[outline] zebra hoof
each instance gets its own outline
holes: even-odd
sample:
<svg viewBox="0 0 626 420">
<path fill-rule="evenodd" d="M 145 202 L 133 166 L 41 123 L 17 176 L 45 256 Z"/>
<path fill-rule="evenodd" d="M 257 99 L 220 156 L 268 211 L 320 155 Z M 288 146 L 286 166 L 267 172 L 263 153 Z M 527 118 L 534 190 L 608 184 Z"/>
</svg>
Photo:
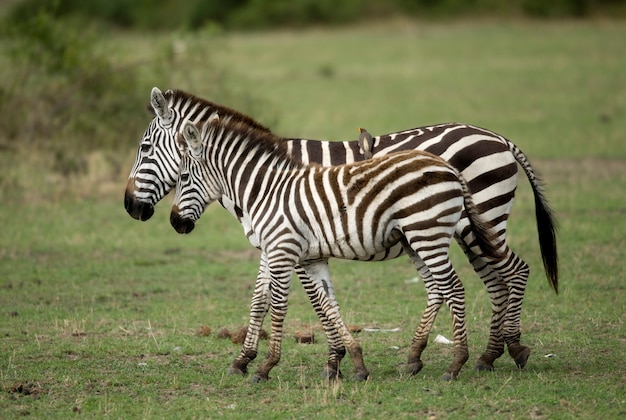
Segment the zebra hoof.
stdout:
<svg viewBox="0 0 626 420">
<path fill-rule="evenodd" d="M 265 378 L 258 374 L 254 374 L 251 378 L 250 381 L 251 383 L 256 384 L 263 382 L 265 382 L 269 380 L 269 377 L 265 377 Z"/>
<path fill-rule="evenodd" d="M 522 349 L 514 358 L 516 365 L 519 369 L 523 369 L 525 366 L 529 357 L 531 352 L 530 348 L 522 346 Z"/>
<path fill-rule="evenodd" d="M 479 372 L 486 371 L 493 371 L 494 367 L 492 363 L 482 360 L 482 358 L 479 358 L 476 363 L 474 367 L 474 370 Z"/>
<path fill-rule="evenodd" d="M 343 375 L 341 371 L 342 370 L 337 370 L 326 368 L 325 368 L 322 373 L 322 378 L 330 381 L 338 379 L 343 379 Z"/>
<path fill-rule="evenodd" d="M 228 375 L 234 375 L 245 376 L 247 373 L 247 371 L 234 367 L 230 367 L 228 371 Z"/>
<path fill-rule="evenodd" d="M 442 376 L 442 380 L 445 381 L 449 381 L 456 380 L 458 375 L 459 374 L 456 374 L 451 372 L 447 372 Z"/>
<path fill-rule="evenodd" d="M 369 372 L 365 371 L 359 371 L 361 372 L 356 372 L 355 376 L 355 380 L 359 382 L 365 381 L 367 380 L 369 376 Z"/>
<path fill-rule="evenodd" d="M 530 348 L 522 345 L 518 343 L 511 345 L 508 348 L 509 355 L 513 358 L 516 365 L 520 370 L 524 368 L 531 353 Z"/>
<path fill-rule="evenodd" d="M 420 372 L 423 367 L 423 362 L 420 360 L 416 361 L 418 362 L 408 363 L 407 368 L 408 373 L 411 375 L 415 375 L 419 372 Z"/>
</svg>

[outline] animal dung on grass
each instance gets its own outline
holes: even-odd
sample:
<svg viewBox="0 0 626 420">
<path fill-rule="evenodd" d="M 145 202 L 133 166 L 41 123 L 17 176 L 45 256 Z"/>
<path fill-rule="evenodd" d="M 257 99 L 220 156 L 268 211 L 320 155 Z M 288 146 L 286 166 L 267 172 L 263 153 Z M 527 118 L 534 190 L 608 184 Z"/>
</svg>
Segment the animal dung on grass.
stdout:
<svg viewBox="0 0 626 420">
<path fill-rule="evenodd" d="M 204 325 L 200 327 L 197 332 L 197 335 L 203 337 L 209 336 L 211 332 L 211 328 L 208 326 Z"/>
<path fill-rule="evenodd" d="M 223 339 L 229 339 L 235 344 L 243 344 L 247 335 L 247 327 L 242 327 L 235 331 L 231 331 L 226 328 L 222 328 L 217 334 L 217 337 Z M 259 335 L 260 339 L 268 339 L 269 335 L 263 328 Z"/>
<path fill-rule="evenodd" d="M 243 344 L 247 335 L 247 327 L 242 327 L 236 331 L 231 334 L 231 342 L 235 344 Z"/>
<path fill-rule="evenodd" d="M 217 334 L 217 337 L 221 339 L 231 338 L 232 333 L 226 328 L 221 328 Z"/>
<path fill-rule="evenodd" d="M 347 329 L 352 333 L 358 333 L 363 331 L 363 327 L 362 327 L 358 325 L 347 325 Z"/>
<path fill-rule="evenodd" d="M 304 344 L 314 344 L 315 340 L 313 331 L 310 327 L 305 329 L 296 331 L 294 334 L 295 339 L 297 343 Z"/>
</svg>

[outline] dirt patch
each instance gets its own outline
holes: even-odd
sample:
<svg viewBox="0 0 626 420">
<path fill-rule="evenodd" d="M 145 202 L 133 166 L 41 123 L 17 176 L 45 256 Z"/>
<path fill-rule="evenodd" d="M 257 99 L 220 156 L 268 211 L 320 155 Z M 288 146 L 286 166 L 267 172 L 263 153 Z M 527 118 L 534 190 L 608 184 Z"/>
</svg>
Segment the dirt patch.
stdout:
<svg viewBox="0 0 626 420">
<path fill-rule="evenodd" d="M 8 387 L 7 391 L 9 394 L 16 395 L 31 396 L 37 398 L 42 392 L 42 387 L 38 382 L 34 381 L 29 381 L 25 382 L 20 382 L 16 383 L 9 387 Z"/>
</svg>

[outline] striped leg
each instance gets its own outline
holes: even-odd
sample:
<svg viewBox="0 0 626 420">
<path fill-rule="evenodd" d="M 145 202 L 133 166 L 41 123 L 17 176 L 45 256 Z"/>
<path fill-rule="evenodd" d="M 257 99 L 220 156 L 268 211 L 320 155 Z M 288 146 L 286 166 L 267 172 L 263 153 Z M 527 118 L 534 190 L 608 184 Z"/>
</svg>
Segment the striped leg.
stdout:
<svg viewBox="0 0 626 420">
<path fill-rule="evenodd" d="M 454 354 L 453 360 L 443 376 L 444 380 L 456 379 L 460 370 L 469 357 L 465 319 L 465 296 L 463 286 L 448 258 L 449 247 L 445 244 L 441 247 L 433 248 L 432 241 L 428 242 L 412 241 L 408 239 L 409 246 L 404 248 L 422 275 L 428 270 L 431 273 L 424 278 L 432 277 L 432 282 L 425 283 L 429 297 L 429 307 L 432 300 L 434 302 L 433 313 L 429 314 L 425 311 L 422 321 L 426 320 L 425 324 L 420 323 L 418 330 L 424 328 L 419 337 L 417 332 L 411 347 L 409 369 L 421 369 L 419 356 L 426 346 L 427 339 L 438 309 L 441 305 L 441 297 L 445 300 L 451 310 L 453 320 Z M 416 355 L 417 359 L 412 360 Z M 426 268 L 421 267 L 426 264 Z"/>
<path fill-rule="evenodd" d="M 269 287 L 270 301 L 271 331 L 268 346 L 268 352 L 264 360 L 258 368 L 251 379 L 252 382 L 261 382 L 269 379 L 269 373 L 273 367 L 277 365 L 280 360 L 284 320 L 286 316 L 288 305 L 288 296 L 290 288 L 291 278 L 294 268 L 296 264 L 294 255 L 278 250 L 272 254 L 268 254 L 267 259 L 267 267 L 270 279 Z"/>
<path fill-rule="evenodd" d="M 339 372 L 339 363 L 347 348 L 354 365 L 356 380 L 361 381 L 368 379 L 369 373 L 365 366 L 361 346 L 354 338 L 345 325 L 341 316 L 339 306 L 336 300 L 330 279 L 330 273 L 327 260 L 323 260 L 301 266 L 303 269 L 317 287 L 324 289 L 318 294 L 321 311 L 327 320 L 328 325 L 324 325 L 326 330 L 327 336 L 339 334 L 343 343 L 338 350 L 337 344 L 328 343 L 331 347 L 329 351 L 329 359 L 325 371 L 325 376 L 330 379 L 342 374 Z"/>
<path fill-rule="evenodd" d="M 531 352 L 530 348 L 521 344 L 521 315 L 522 303 L 529 274 L 529 266 L 515 254 L 507 246 L 505 250 L 505 258 L 499 262 L 487 261 L 479 257 L 467 248 L 466 244 L 458 241 L 474 268 L 487 288 L 492 306 L 492 318 L 488 345 L 486 350 L 478 359 L 475 366 L 475 370 L 494 370 L 493 362 L 504 353 L 504 345 L 506 344 L 509 354 L 520 369 L 524 367 Z"/>
<path fill-rule="evenodd" d="M 324 329 L 329 347 L 329 353 L 327 362 L 322 375 L 327 379 L 331 379 L 342 378 L 343 376 L 339 368 L 340 363 L 346 353 L 346 349 L 340 336 L 334 325 L 328 318 L 324 310 L 324 306 L 329 306 L 321 304 L 323 299 L 327 299 L 332 302 L 336 302 L 331 283 L 324 280 L 312 279 L 306 271 L 300 266 L 296 266 L 295 270 Z"/>
<path fill-rule="evenodd" d="M 413 262 L 415 264 L 427 290 L 427 304 L 417 329 L 412 340 L 407 365 L 408 372 L 413 375 L 417 374 L 423 367 L 423 363 L 421 360 L 421 355 L 428 343 L 429 334 L 431 330 L 440 307 L 444 301 L 443 297 L 434 282 L 430 272 L 420 259 L 411 253 L 410 255 Z"/>
<path fill-rule="evenodd" d="M 266 314 L 270 307 L 270 281 L 266 255 L 262 252 L 261 257 L 259 270 L 250 308 L 250 319 L 248 329 L 241 352 L 237 358 L 233 361 L 229 370 L 229 374 L 236 374 L 243 375 L 247 374 L 247 367 L 250 362 L 255 359 L 258 353 L 258 344 L 262 325 Z"/>
<path fill-rule="evenodd" d="M 457 242 L 465 253 L 472 265 L 475 271 L 482 280 L 487 289 L 491 303 L 492 309 L 492 313 L 489 338 L 486 350 L 477 360 L 474 369 L 479 371 L 486 370 L 490 371 L 494 369 L 493 362 L 503 354 L 505 344 L 503 335 L 504 321 L 507 311 L 507 307 L 509 295 L 509 291 L 502 279 L 484 260 L 478 256 L 462 241 L 458 240 Z"/>
<path fill-rule="evenodd" d="M 508 289 L 508 303 L 507 310 L 504 322 L 503 335 L 509 354 L 514 360 L 518 368 L 524 368 L 531 352 L 530 348 L 520 343 L 521 335 L 521 310 L 526 286 L 530 271 L 528 265 L 520 258 L 509 249 L 507 247 L 507 256 L 504 261 L 496 264 L 491 264 L 494 268 L 506 282 Z"/>
<path fill-rule="evenodd" d="M 453 320 L 454 350 L 454 357 L 453 361 L 443 376 L 443 380 L 449 380 L 456 379 L 460 370 L 469 358 L 469 352 L 467 342 L 467 333 L 465 321 L 465 299 L 464 288 L 454 269 L 450 264 L 449 281 L 449 286 L 443 290 L 444 297 L 452 313 Z"/>
</svg>

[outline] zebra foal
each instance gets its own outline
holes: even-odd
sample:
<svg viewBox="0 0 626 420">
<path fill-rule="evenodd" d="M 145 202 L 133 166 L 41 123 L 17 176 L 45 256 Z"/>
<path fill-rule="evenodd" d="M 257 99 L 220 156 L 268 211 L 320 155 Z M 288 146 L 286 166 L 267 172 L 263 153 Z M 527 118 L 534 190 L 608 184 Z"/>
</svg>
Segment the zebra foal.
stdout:
<svg viewBox="0 0 626 420">
<path fill-rule="evenodd" d="M 464 289 L 449 260 L 449 246 L 463 211 L 468 215 L 475 251 L 496 261 L 504 257 L 495 241 L 497 237 L 481 221 L 466 185 L 456 170 L 441 159 L 428 153 L 413 151 L 400 152 L 366 162 L 330 167 L 303 164 L 291 158 L 282 139 L 244 123 L 223 120 L 214 113 L 201 131 L 192 123 L 185 123 L 182 134 L 188 149 L 182 158 L 170 220 L 177 233 L 190 233 L 208 205 L 215 201 L 230 203 L 226 207 L 242 224 L 250 243 L 262 250 L 259 274 L 252 300 L 248 333 L 239 356 L 231 363 L 231 373 L 246 374 L 248 365 L 257 355 L 259 334 L 266 312 L 271 314 L 271 330 L 268 354 L 252 378 L 255 382 L 268 379 L 270 370 L 280 361 L 283 327 L 292 272 L 299 265 L 313 280 L 331 288 L 328 258 L 364 260 L 400 244 L 424 279 L 429 301 L 412 343 L 408 363 L 410 371 L 418 371 L 422 366 L 421 355 L 439 307 L 445 301 L 451 309 L 453 317 L 454 357 L 443 378 L 454 379 L 468 358 L 464 294 Z M 362 360 L 362 349 L 349 333 L 341 318 L 337 302 L 321 296 L 320 303 L 323 314 L 339 333 L 354 361 Z M 355 362 L 356 372 L 368 375 L 364 367 Z"/>
</svg>

